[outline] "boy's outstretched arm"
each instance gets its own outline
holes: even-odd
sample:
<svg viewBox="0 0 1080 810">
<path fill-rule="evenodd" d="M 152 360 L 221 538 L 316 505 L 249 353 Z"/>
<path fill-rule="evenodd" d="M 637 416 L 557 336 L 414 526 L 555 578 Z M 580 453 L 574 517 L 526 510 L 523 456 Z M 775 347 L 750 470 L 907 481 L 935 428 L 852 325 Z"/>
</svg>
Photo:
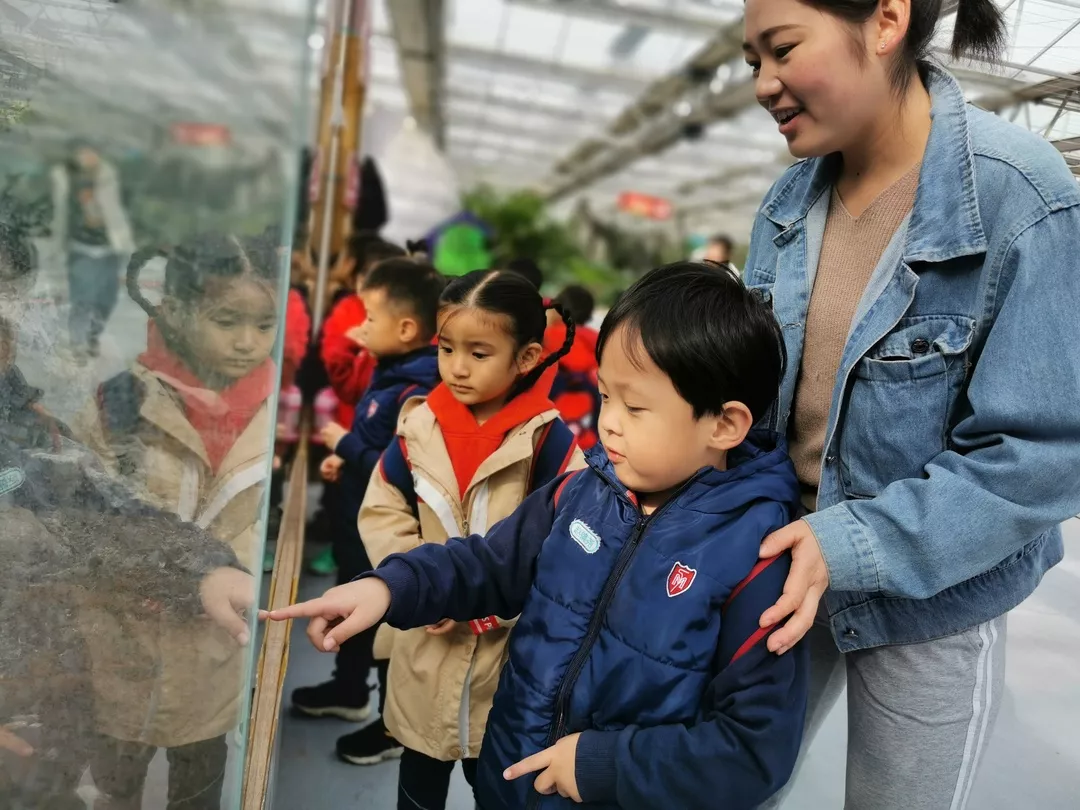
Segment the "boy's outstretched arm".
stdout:
<svg viewBox="0 0 1080 810">
<path fill-rule="evenodd" d="M 385 619 L 390 625 L 402 629 L 432 625 L 446 618 L 463 621 L 486 615 L 518 615 L 532 583 L 536 559 L 553 525 L 557 494 L 569 473 L 529 496 L 512 515 L 494 526 L 485 537 L 475 535 L 468 538 L 450 540 L 446 545 L 424 544 L 407 553 L 390 555 L 378 570 L 329 591 L 323 597 L 259 616 L 276 620 L 310 617 L 308 635 L 317 648 L 333 652 L 345 640 Z"/>
<path fill-rule="evenodd" d="M 486 536 L 477 535 L 448 541 L 445 545 L 425 544 L 408 553 L 391 556 L 370 576 L 383 580 L 391 592 L 391 605 L 384 619 L 393 627 L 405 629 L 433 624 L 445 618 L 466 622 L 482 615 L 515 616 L 520 613 L 534 578 L 535 562 L 554 522 L 557 495 L 564 480 L 573 473 L 561 476 L 526 498 L 513 514 L 490 529 Z"/>
<path fill-rule="evenodd" d="M 577 744 L 575 777 L 583 801 L 613 803 L 623 807 L 667 806 L 689 810 L 722 807 L 727 810 L 754 809 L 784 785 L 790 777 L 801 744 L 806 706 L 809 664 L 806 649 L 800 645 L 782 657 L 769 652 L 764 641 L 773 628 L 759 628 L 761 609 L 774 603 L 781 593 L 791 560 L 785 555 L 761 562 L 730 598 L 724 609 L 720 643 L 717 654 L 719 671 L 707 690 L 699 721 L 692 725 L 672 725 L 649 728 L 630 727 L 616 732 L 584 731 Z"/>
</svg>

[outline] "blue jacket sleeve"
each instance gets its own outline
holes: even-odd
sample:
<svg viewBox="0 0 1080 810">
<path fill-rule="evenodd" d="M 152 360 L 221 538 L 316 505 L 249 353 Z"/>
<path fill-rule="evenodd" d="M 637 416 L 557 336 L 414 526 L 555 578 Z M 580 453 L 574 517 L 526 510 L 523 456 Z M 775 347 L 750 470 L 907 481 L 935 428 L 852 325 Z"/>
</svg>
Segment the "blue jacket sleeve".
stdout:
<svg viewBox="0 0 1080 810">
<path fill-rule="evenodd" d="M 820 544 L 834 591 L 874 591 L 921 600 L 991 569 L 1080 510 L 1080 324 L 1080 277 L 1069 251 L 1075 251 L 1080 231 L 1080 205 L 1049 214 L 1019 234 L 1001 260 L 998 277 L 1012 282 L 998 292 L 1003 301 L 972 372 L 967 393 L 971 413 L 951 431 L 951 448 L 926 464 L 925 477 L 895 481 L 873 500 L 844 502 L 806 517 Z"/>
<path fill-rule="evenodd" d="M 393 389 L 382 392 L 378 398 L 379 406 L 372 418 L 365 418 L 367 409 L 374 398 L 365 397 L 358 405 L 353 425 L 349 433 L 342 437 L 335 449 L 335 454 L 342 458 L 349 466 L 367 474 L 373 469 L 383 451 L 393 441 L 401 408 L 398 398 L 401 390 Z"/>
<path fill-rule="evenodd" d="M 697 720 L 693 724 L 627 728 L 613 732 L 585 731 L 579 740 L 576 759 L 576 778 L 583 801 L 616 804 L 621 807 L 671 807 L 683 810 L 752 810 L 786 784 L 794 767 L 802 739 L 807 697 L 809 660 L 802 643 L 781 657 L 769 652 L 764 642 L 772 628 L 760 629 L 758 620 L 762 612 L 781 595 L 791 559 L 786 554 L 756 568 L 725 607 L 717 656 L 717 673 L 707 690 Z"/>
<path fill-rule="evenodd" d="M 405 629 L 433 624 L 445 618 L 467 622 L 481 615 L 516 616 L 520 613 L 534 578 L 536 560 L 554 522 L 555 505 L 554 496 L 565 476 L 561 476 L 528 497 L 512 515 L 493 526 L 485 537 L 477 535 L 448 541 L 446 545 L 427 543 L 405 554 L 392 555 L 371 575 L 382 579 L 391 590 L 391 606 L 384 620 L 394 628 Z"/>
</svg>

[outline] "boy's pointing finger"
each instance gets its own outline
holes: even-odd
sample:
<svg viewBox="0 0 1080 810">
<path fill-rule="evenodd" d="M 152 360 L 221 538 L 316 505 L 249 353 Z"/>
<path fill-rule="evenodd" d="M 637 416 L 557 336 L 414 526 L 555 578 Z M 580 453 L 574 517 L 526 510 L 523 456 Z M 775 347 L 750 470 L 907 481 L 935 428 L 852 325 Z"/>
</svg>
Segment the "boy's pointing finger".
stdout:
<svg viewBox="0 0 1080 810">
<path fill-rule="evenodd" d="M 325 615 L 335 615 L 335 611 L 321 597 L 310 601 L 304 602 L 267 612 L 260 612 L 260 617 L 266 617 L 274 621 L 282 621 L 300 618 L 312 618 Z"/>
<path fill-rule="evenodd" d="M 552 762 L 551 747 L 524 759 L 504 771 L 504 779 L 508 781 L 512 781 L 525 775 L 547 768 Z"/>
</svg>

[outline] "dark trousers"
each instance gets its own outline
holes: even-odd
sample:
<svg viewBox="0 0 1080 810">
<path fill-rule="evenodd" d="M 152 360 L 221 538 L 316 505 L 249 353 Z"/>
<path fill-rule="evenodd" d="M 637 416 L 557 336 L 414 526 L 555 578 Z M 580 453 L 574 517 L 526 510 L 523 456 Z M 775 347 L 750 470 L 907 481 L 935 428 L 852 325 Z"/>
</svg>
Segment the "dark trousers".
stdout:
<svg viewBox="0 0 1080 810">
<path fill-rule="evenodd" d="M 208 740 L 166 750 L 169 767 L 167 810 L 220 810 L 228 752 L 225 735 Z M 91 774 L 98 789 L 112 797 L 120 807 L 140 808 L 148 768 L 158 749 L 150 746 L 107 738 L 103 738 L 91 767 Z"/>
<path fill-rule="evenodd" d="M 451 777 L 455 763 L 440 761 L 410 749 L 406 748 L 402 756 L 400 766 L 397 810 L 445 810 L 446 801 Z M 461 764 L 467 783 L 475 789 L 477 769 L 477 758 L 461 760 Z"/>
<path fill-rule="evenodd" d="M 100 337 L 118 302 L 120 286 L 121 259 L 114 255 L 96 257 L 74 252 L 69 254 L 68 267 L 70 307 L 69 324 L 72 346 L 97 351 Z"/>
<path fill-rule="evenodd" d="M 336 506 L 338 511 L 333 542 L 334 557 L 338 566 L 337 585 L 345 584 L 373 568 L 358 532 L 357 517 L 360 505 L 346 490 Z M 358 704 L 366 704 L 369 693 L 367 682 L 370 670 L 374 664 L 373 647 L 377 626 L 354 636 L 343 644 L 336 656 L 334 678 L 350 690 L 355 689 L 354 696 Z"/>
</svg>

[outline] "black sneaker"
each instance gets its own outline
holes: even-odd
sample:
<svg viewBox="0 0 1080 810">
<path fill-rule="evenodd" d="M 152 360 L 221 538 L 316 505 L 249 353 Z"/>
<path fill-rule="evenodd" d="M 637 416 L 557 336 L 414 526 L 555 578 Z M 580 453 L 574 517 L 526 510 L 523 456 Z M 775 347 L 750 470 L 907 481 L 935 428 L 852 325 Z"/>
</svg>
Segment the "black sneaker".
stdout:
<svg viewBox="0 0 1080 810">
<path fill-rule="evenodd" d="M 363 722 L 372 715 L 368 697 L 364 697 L 362 705 L 358 700 L 353 690 L 346 690 L 338 680 L 332 680 L 316 686 L 295 689 L 292 695 L 292 704 L 295 709 L 304 714 L 313 717 L 335 717 L 352 722 Z"/>
<path fill-rule="evenodd" d="M 337 740 L 336 749 L 338 757 L 348 763 L 356 765 L 373 765 L 387 760 L 401 757 L 404 750 L 403 746 L 389 733 L 381 717 L 374 722 L 359 731 L 343 736 Z"/>
</svg>

